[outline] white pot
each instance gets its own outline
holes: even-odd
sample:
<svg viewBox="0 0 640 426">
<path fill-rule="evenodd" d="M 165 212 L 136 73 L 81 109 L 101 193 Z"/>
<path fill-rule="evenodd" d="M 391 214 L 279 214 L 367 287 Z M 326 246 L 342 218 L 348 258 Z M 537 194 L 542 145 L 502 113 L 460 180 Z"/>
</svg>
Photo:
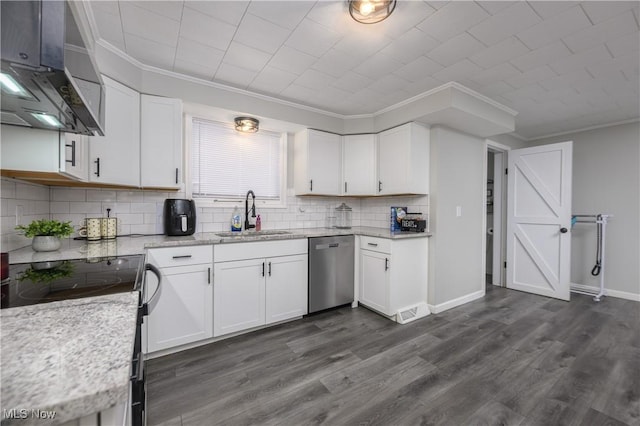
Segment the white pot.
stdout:
<svg viewBox="0 0 640 426">
<path fill-rule="evenodd" d="M 35 236 L 32 241 L 32 247 L 34 251 L 39 252 L 43 252 L 54 251 L 58 250 L 61 246 L 61 240 L 59 237 L 51 236 Z"/>
</svg>

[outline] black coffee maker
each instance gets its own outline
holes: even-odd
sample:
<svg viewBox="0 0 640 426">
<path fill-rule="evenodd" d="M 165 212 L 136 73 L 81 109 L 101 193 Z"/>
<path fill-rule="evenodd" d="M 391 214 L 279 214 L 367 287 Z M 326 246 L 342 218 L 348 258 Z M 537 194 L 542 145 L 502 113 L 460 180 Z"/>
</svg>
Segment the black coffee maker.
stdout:
<svg viewBox="0 0 640 426">
<path fill-rule="evenodd" d="M 164 203 L 164 226 L 165 234 L 169 236 L 181 236 L 194 234 L 196 226 L 196 209 L 194 200 L 180 199 L 166 199 Z"/>
</svg>

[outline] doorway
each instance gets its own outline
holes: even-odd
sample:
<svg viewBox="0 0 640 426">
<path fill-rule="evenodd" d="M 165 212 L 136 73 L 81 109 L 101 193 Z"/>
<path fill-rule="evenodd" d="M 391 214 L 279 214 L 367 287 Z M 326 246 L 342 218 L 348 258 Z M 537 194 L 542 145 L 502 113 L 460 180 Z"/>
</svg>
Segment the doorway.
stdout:
<svg viewBox="0 0 640 426">
<path fill-rule="evenodd" d="M 487 140 L 486 162 L 485 209 L 485 276 L 487 290 L 493 286 L 506 287 L 506 271 L 504 267 L 506 256 L 506 196 L 507 192 L 506 177 L 506 166 L 509 147 L 492 141 Z"/>
</svg>

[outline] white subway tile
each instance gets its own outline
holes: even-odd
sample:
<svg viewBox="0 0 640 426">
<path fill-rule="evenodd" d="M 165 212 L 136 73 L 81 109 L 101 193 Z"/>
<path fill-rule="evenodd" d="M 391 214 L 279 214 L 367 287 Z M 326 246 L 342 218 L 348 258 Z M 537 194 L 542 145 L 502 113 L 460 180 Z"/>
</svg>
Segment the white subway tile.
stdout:
<svg viewBox="0 0 640 426">
<path fill-rule="evenodd" d="M 86 201 L 86 189 L 59 188 L 58 187 L 52 189 L 51 201 Z"/>
<path fill-rule="evenodd" d="M 156 224 L 156 215 L 151 213 L 144 213 L 143 215 L 144 223 L 147 224 Z"/>
<path fill-rule="evenodd" d="M 140 213 L 130 214 L 125 213 L 123 214 L 117 214 L 118 222 L 124 225 L 140 225 L 144 224 L 144 215 Z"/>
<path fill-rule="evenodd" d="M 163 203 L 165 199 L 170 198 L 185 198 L 183 197 L 178 197 L 173 195 L 169 195 L 165 192 L 154 192 L 146 191 L 143 196 L 143 200 L 140 201 L 149 202 L 157 202 L 162 201 Z"/>
<path fill-rule="evenodd" d="M 117 202 L 144 202 L 144 193 L 141 191 L 118 191 L 116 196 Z"/>
<path fill-rule="evenodd" d="M 130 208 L 130 212 L 133 213 L 155 213 L 156 209 L 156 204 L 151 202 L 145 202 L 143 203 L 131 203 Z"/>
<path fill-rule="evenodd" d="M 108 190 L 92 189 L 86 191 L 86 201 L 90 201 L 111 202 L 115 202 L 117 198 L 117 192 L 114 190 Z"/>
<path fill-rule="evenodd" d="M 102 211 L 104 216 L 108 215 L 107 214 L 107 208 L 111 208 L 111 216 L 122 213 L 131 213 L 131 203 L 127 202 L 120 202 L 116 203 L 110 202 L 102 202 Z"/>
<path fill-rule="evenodd" d="M 2 178 L 1 180 L 0 193 L 0 197 L 5 198 L 13 198 L 15 197 L 16 189 L 16 182 L 13 180 L 8 179 L 10 178 Z"/>
<path fill-rule="evenodd" d="M 70 202 L 70 212 L 74 214 L 84 213 L 92 215 L 101 215 L 102 211 L 100 202 Z"/>
<path fill-rule="evenodd" d="M 123 235 L 127 235 L 131 234 L 131 228 L 130 230 L 131 225 L 125 224 L 120 223 L 122 222 L 118 222 L 118 230 L 117 234 L 118 236 Z"/>
<path fill-rule="evenodd" d="M 130 232 L 133 234 L 155 234 L 155 225 L 151 224 L 132 224 L 130 228 Z"/>
</svg>

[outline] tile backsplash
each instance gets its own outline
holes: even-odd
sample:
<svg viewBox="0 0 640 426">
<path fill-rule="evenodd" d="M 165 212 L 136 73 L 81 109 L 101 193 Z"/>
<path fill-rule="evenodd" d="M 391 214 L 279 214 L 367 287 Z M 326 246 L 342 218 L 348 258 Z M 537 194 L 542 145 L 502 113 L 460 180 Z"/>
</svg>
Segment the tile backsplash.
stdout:
<svg viewBox="0 0 640 426">
<path fill-rule="evenodd" d="M 0 204 L 2 208 L 2 223 L 1 234 L 2 251 L 8 251 L 31 244 L 29 240 L 15 233 L 16 219 L 21 225 L 42 217 L 71 222 L 78 229 L 86 217 L 106 217 L 109 208 L 112 217 L 118 217 L 118 235 L 141 234 L 163 234 L 162 215 L 164 199 L 169 198 L 185 198 L 185 193 L 154 191 L 49 187 L 25 183 L 12 179 L 2 178 L 2 190 Z M 327 214 L 343 202 L 353 209 L 352 226 L 368 226 L 385 228 L 389 226 L 390 206 L 407 206 L 410 212 L 428 212 L 428 196 L 416 196 L 355 198 L 329 197 L 299 197 L 288 195 L 286 208 L 257 208 L 257 213 L 261 215 L 263 229 L 291 229 L 325 227 Z M 216 232 L 229 230 L 233 208 L 218 208 L 198 207 L 196 232 Z M 244 211 L 244 203 L 240 202 L 237 207 Z"/>
</svg>

